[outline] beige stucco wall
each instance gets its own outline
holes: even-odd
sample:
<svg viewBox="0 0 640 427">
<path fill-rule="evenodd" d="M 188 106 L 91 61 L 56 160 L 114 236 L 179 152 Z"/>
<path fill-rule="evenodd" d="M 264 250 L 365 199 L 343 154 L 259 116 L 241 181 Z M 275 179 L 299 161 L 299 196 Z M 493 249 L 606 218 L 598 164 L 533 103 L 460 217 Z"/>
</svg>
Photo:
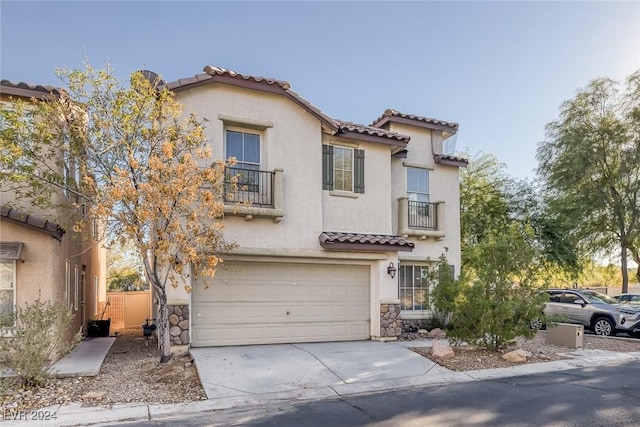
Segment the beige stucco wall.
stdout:
<svg viewBox="0 0 640 427">
<path fill-rule="evenodd" d="M 392 123 L 390 130 L 411 136 L 406 159 L 392 159 L 392 208 L 394 228 L 398 223 L 398 197 L 406 196 L 407 176 L 406 167 L 421 167 L 430 170 L 430 198 L 431 202 L 443 201 L 445 214 L 445 237 L 441 240 L 430 239 L 422 240 L 413 237 L 409 238 L 415 245 L 413 252 L 400 253 L 400 261 L 411 262 L 418 262 L 437 261 L 440 256 L 445 253 L 450 264 L 455 265 L 456 275 L 460 270 L 461 259 L 460 240 L 459 167 L 436 164 L 434 160 L 433 148 L 438 149 L 442 144 L 441 132 L 408 125 Z M 396 227 L 393 232 L 398 232 Z"/>
<path fill-rule="evenodd" d="M 391 183 L 389 179 L 391 168 L 391 148 L 387 145 L 335 138 L 325 134 L 323 138 L 323 144 L 328 144 L 363 150 L 365 151 L 365 190 L 363 194 L 348 192 L 322 190 L 322 207 L 323 229 L 328 231 L 392 234 L 392 221 L 389 203 L 391 192 Z M 322 182 L 320 177 L 320 186 Z"/>
<path fill-rule="evenodd" d="M 391 261 L 397 268 L 398 261 L 435 262 L 447 247 L 449 262 L 460 269 L 458 168 L 435 164 L 431 146 L 441 146 L 441 135 L 419 127 L 394 124 L 391 130 L 411 136 L 408 159 L 391 159 L 391 146 L 334 137 L 322 132 L 320 121 L 285 97 L 216 83 L 211 83 L 176 93 L 177 100 L 185 105 L 185 113 L 195 112 L 208 120 L 206 134 L 216 158 L 224 158 L 224 131 L 226 126 L 241 128 L 240 123 L 245 123 L 249 130 L 258 131 L 261 136 L 261 170 L 283 169 L 283 202 L 284 216 L 279 224 L 268 218 L 246 219 L 240 216 L 225 215 L 225 238 L 239 245 L 230 259 L 254 259 L 257 255 L 263 259 L 292 260 L 311 263 L 324 262 L 331 259 L 357 263 L 367 262 L 371 269 L 371 322 L 372 336 L 380 336 L 380 303 L 398 303 L 398 275 L 393 280 L 386 272 Z M 444 201 L 448 227 L 444 239 L 412 240 L 416 247 L 413 252 L 360 253 L 327 251 L 320 247 L 318 237 L 323 230 L 392 234 L 397 232 L 397 198 L 406 195 L 406 168 L 403 162 L 431 169 L 431 201 Z M 322 190 L 322 144 L 336 144 L 365 150 L 365 193 L 341 195 L 337 192 Z M 182 287 L 168 289 L 169 304 L 187 304 L 191 297 Z"/>
<path fill-rule="evenodd" d="M 216 159 L 224 156 L 224 138 L 225 122 L 218 117 L 233 118 L 246 123 L 266 123 L 270 126 L 261 131 L 261 170 L 283 169 L 283 206 L 285 214 L 280 223 L 274 223 L 271 219 L 256 218 L 248 222 L 242 217 L 225 216 L 225 237 L 242 247 L 319 249 L 318 237 L 322 230 L 322 159 L 320 122 L 303 109 L 284 97 L 215 83 L 178 93 L 176 98 L 186 106 L 185 112 L 195 111 L 200 116 L 207 119 L 206 133 Z"/>
</svg>

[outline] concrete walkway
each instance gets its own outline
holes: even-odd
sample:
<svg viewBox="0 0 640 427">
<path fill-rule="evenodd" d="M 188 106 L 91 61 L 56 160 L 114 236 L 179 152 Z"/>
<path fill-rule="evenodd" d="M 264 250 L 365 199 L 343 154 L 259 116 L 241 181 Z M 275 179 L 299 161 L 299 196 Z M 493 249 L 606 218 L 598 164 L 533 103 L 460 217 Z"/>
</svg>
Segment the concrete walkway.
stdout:
<svg viewBox="0 0 640 427">
<path fill-rule="evenodd" d="M 87 338 L 79 343 L 71 352 L 53 365 L 51 369 L 52 374 L 57 377 L 67 377 L 94 376 L 98 375 L 103 362 L 111 347 L 115 341 L 115 337 L 98 337 L 96 338 Z"/>
<path fill-rule="evenodd" d="M 411 387 L 448 384 L 539 373 L 640 360 L 640 353 L 621 353 L 598 350 L 570 350 L 565 354 L 569 359 L 544 363 L 519 365 L 509 368 L 456 372 L 450 371 L 410 351 L 407 347 L 431 346 L 436 340 L 386 343 L 368 341 L 354 342 L 228 347 L 191 349 L 208 400 L 181 404 L 131 404 L 100 407 L 83 407 L 81 403 L 54 406 L 40 410 L 55 414 L 57 419 L 46 422 L 47 426 L 61 426 L 88 425 L 126 421 L 158 420 L 182 413 L 205 412 L 261 404 L 277 401 L 298 401 L 340 397 L 364 393 Z M 114 339 L 100 338 L 104 342 L 88 344 L 73 351 L 61 367 L 72 366 L 81 359 L 103 360 Z M 1 423 L 3 427 L 23 425 L 24 421 L 8 419 Z M 78 363 L 76 373 L 89 371 Z M 66 374 L 71 375 L 75 369 L 65 368 Z"/>
</svg>

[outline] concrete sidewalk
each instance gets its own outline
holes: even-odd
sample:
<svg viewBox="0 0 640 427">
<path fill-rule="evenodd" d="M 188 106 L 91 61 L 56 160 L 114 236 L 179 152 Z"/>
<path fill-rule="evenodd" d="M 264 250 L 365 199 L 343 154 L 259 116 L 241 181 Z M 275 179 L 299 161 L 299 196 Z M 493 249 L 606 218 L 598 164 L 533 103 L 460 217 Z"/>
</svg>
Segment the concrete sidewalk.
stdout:
<svg viewBox="0 0 640 427">
<path fill-rule="evenodd" d="M 56 419 L 40 423 L 49 426 L 69 426 L 163 419 L 184 412 L 193 413 L 264 404 L 279 401 L 299 401 L 332 398 L 402 388 L 448 384 L 539 373 L 640 360 L 640 352 L 621 353 L 598 350 L 569 350 L 565 355 L 571 359 L 550 362 L 520 365 L 508 368 L 457 372 L 450 371 L 411 351 L 406 347 L 431 346 L 435 340 L 387 343 L 368 341 L 357 342 L 231 347 L 191 349 L 209 400 L 180 404 L 131 404 L 108 407 L 84 407 L 79 403 L 41 408 L 38 413 L 55 413 Z M 23 425 L 24 420 L 12 420 L 8 414 L 2 426 Z M 278 376 L 286 377 L 275 381 Z"/>
</svg>

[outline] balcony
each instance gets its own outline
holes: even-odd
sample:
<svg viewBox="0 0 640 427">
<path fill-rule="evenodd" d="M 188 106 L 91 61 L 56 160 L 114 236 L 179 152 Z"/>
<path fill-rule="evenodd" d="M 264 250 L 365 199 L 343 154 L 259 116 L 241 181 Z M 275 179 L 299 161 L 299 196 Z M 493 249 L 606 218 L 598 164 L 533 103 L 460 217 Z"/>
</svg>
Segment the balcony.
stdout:
<svg viewBox="0 0 640 427">
<path fill-rule="evenodd" d="M 271 218 L 275 223 L 280 222 L 285 213 L 282 208 L 283 192 L 283 169 L 277 169 L 266 171 L 243 168 L 227 167 L 225 173 L 224 210 L 225 215 L 244 216 L 245 220 L 251 220 L 255 218 Z"/>
<path fill-rule="evenodd" d="M 398 198 L 398 234 L 407 237 L 417 237 L 421 239 L 432 238 L 436 240 L 442 240 L 445 236 L 445 232 L 444 221 L 445 217 L 444 212 L 444 202 L 439 201 L 431 203 L 425 202 L 410 201 L 407 196 Z"/>
</svg>

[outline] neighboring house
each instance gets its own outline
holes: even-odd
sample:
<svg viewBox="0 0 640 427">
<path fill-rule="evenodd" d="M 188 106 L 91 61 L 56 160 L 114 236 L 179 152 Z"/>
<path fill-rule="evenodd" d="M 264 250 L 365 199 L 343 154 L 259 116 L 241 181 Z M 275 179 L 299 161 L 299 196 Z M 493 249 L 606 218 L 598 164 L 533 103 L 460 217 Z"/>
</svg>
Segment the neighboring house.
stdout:
<svg viewBox="0 0 640 427">
<path fill-rule="evenodd" d="M 88 319 L 98 313 L 100 305 L 104 303 L 106 293 L 106 263 L 105 250 L 98 244 L 97 225 L 92 223 L 83 234 L 67 230 L 55 222 L 55 212 L 41 210 L 22 200 L 16 200 L 15 195 L 7 191 L 4 183 L 0 196 L 1 211 L 0 218 L 0 315 L 10 315 L 26 303 L 31 303 L 38 298 L 54 302 L 62 301 L 71 309 L 74 316 L 73 324 L 68 332 L 70 336 L 81 329 L 85 332 Z M 5 108 L 19 98 L 32 102 L 44 102 L 60 94 L 58 89 L 46 86 L 39 86 L 2 80 L 0 84 L 0 100 Z M 73 194 L 62 190 L 58 196 L 63 201 L 72 201 Z M 70 177 L 77 176 L 72 163 L 65 166 L 65 174 Z"/>
<path fill-rule="evenodd" d="M 286 81 L 244 75 L 207 65 L 205 73 L 165 84 L 188 111 L 208 119 L 206 133 L 215 157 L 235 157 L 238 163 L 227 173 L 238 178 L 238 188 L 225 195 L 225 238 L 239 246 L 226 256 L 208 290 L 195 281 L 191 294 L 180 288 L 169 290 L 171 334 L 173 345 L 210 346 L 376 339 L 380 340 L 397 339 L 403 323 L 416 325 L 431 315 L 428 294 L 433 287 L 426 276 L 444 252 L 455 276 L 460 269 L 459 169 L 468 163 L 443 149 L 443 143 L 458 131 L 458 124 L 387 110 L 369 126 L 333 119 L 294 92 Z"/>
</svg>

